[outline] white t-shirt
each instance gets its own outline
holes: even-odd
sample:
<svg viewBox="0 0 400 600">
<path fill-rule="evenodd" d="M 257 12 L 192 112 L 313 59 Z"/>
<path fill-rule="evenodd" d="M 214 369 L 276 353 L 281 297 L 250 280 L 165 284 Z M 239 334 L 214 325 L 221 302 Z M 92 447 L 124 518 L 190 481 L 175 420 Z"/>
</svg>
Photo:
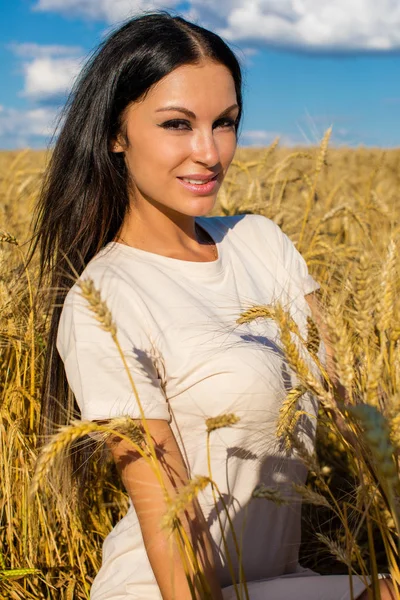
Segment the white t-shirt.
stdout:
<svg viewBox="0 0 400 600">
<path fill-rule="evenodd" d="M 267 500 L 251 498 L 252 490 L 260 483 L 280 490 L 283 496 L 294 496 L 292 482 L 305 482 L 306 469 L 294 455 L 287 456 L 275 433 L 280 406 L 288 391 L 296 382 L 280 350 L 276 325 L 269 318 L 238 325 L 235 321 L 244 310 L 256 304 L 269 304 L 278 299 L 286 305 L 304 333 L 309 310 L 304 297 L 319 287 L 308 273 L 305 261 L 278 226 L 264 216 L 247 214 L 221 217 L 196 217 L 196 222 L 208 232 L 217 244 L 218 259 L 211 262 L 196 262 L 170 258 L 117 243 L 110 243 L 92 259 L 81 276 L 92 278 L 111 311 L 117 327 L 117 335 L 125 354 L 148 419 L 168 419 L 187 464 L 190 475 L 207 475 L 205 418 L 233 412 L 241 419 L 237 425 L 211 432 L 211 455 L 213 476 L 228 505 L 235 529 L 242 542 L 244 573 L 249 581 L 303 572 L 298 563 L 301 506 L 299 501 L 279 506 Z M 66 297 L 58 331 L 57 347 L 64 362 L 68 380 L 80 407 L 83 419 L 103 419 L 123 415 L 141 418 L 125 369 L 110 334 L 102 330 L 75 284 Z M 92 600 L 115 600 L 133 598 L 160 600 L 161 596 L 148 559 L 134 508 L 131 503 L 128 512 L 107 537 L 103 547 L 103 563 L 92 587 Z M 199 499 L 213 539 L 218 574 L 222 587 L 230 586 L 231 582 L 210 487 L 200 494 Z M 317 408 L 315 399 L 307 395 L 302 398 L 302 407 L 309 415 L 301 420 L 299 433 L 308 447 L 313 448 Z M 237 573 L 236 553 L 228 532 L 228 542 Z M 225 515 L 221 510 L 222 522 L 227 525 Z"/>
</svg>

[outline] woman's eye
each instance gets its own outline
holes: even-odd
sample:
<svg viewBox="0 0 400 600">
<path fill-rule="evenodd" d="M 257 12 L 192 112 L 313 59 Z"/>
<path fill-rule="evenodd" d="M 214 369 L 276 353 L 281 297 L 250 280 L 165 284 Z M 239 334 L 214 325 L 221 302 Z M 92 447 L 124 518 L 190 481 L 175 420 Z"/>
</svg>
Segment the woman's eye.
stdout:
<svg viewBox="0 0 400 600">
<path fill-rule="evenodd" d="M 162 124 L 161 127 L 166 128 L 164 129 L 182 130 L 188 127 L 189 126 L 190 128 L 190 124 L 186 121 L 182 120 L 171 120 Z M 179 126 L 183 125 L 183 127 Z"/>
<path fill-rule="evenodd" d="M 228 127 L 232 127 L 236 126 L 236 121 L 230 118 L 223 118 L 216 122 L 219 126 Z"/>
<path fill-rule="evenodd" d="M 176 120 L 171 120 L 164 123 L 160 125 L 162 128 L 174 130 L 186 130 L 191 128 L 190 122 L 183 120 L 178 120 L 174 119 Z M 224 118 L 215 122 L 214 127 L 221 126 L 225 128 L 236 127 L 236 121 L 230 118 Z"/>
</svg>

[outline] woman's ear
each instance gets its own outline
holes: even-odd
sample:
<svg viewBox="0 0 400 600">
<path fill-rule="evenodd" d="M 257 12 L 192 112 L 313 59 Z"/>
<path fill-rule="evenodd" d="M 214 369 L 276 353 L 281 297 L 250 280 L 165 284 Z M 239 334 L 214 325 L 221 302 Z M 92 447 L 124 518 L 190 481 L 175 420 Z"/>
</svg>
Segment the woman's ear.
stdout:
<svg viewBox="0 0 400 600">
<path fill-rule="evenodd" d="M 111 138 L 109 148 L 110 151 L 116 153 L 124 153 L 129 146 L 129 142 L 126 129 L 126 109 L 124 109 L 120 115 L 118 119 L 118 124 L 115 130 L 114 137 Z"/>
<path fill-rule="evenodd" d="M 111 152 L 118 153 L 124 152 L 126 144 L 124 142 L 123 138 L 121 134 L 118 134 L 117 138 L 113 138 L 110 142 L 109 149 Z"/>
</svg>

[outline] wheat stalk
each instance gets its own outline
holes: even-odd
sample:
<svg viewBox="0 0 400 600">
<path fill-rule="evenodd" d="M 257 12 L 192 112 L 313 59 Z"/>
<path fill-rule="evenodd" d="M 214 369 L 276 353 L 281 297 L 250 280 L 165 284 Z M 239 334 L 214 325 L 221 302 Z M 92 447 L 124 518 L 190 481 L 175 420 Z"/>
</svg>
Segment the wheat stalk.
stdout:
<svg viewBox="0 0 400 600">
<path fill-rule="evenodd" d="M 297 493 L 301 495 L 301 498 L 303 502 L 317 506 L 321 506 L 334 510 L 327 498 L 316 492 L 306 486 L 293 483 L 293 488 Z"/>
<path fill-rule="evenodd" d="M 288 500 L 282 496 L 281 492 L 278 488 L 266 486 L 262 483 L 257 485 L 254 489 L 252 493 L 252 498 L 262 499 L 266 499 L 270 501 L 279 506 L 286 505 L 288 504 Z"/>
<path fill-rule="evenodd" d="M 210 479 L 208 477 L 199 475 L 190 480 L 186 485 L 182 487 L 174 498 L 175 499 L 169 501 L 169 505 L 167 511 L 164 516 L 161 523 L 162 528 L 173 531 L 176 527 L 179 516 L 197 496 L 202 491 L 211 483 Z"/>
<path fill-rule="evenodd" d="M 102 300 L 100 292 L 95 286 L 93 281 L 90 279 L 81 280 L 77 281 L 83 296 L 87 300 L 90 309 L 94 314 L 102 329 L 108 332 L 113 336 L 116 336 L 117 332 L 116 326 L 112 318 L 111 312 L 108 308 L 107 304 Z"/>
<path fill-rule="evenodd" d="M 279 416 L 276 428 L 276 433 L 277 437 L 285 436 L 286 433 L 292 434 L 295 423 L 293 418 L 295 413 L 298 412 L 298 401 L 306 391 L 305 386 L 297 386 L 289 391 L 284 401 L 281 406 L 279 413 Z"/>
<path fill-rule="evenodd" d="M 226 413 L 228 414 L 223 414 L 216 417 L 210 417 L 205 420 L 207 431 L 209 433 L 217 429 L 226 427 L 230 427 L 234 425 L 240 421 L 239 417 L 232 413 Z"/>
<path fill-rule="evenodd" d="M 35 469 L 30 488 L 30 495 L 34 496 L 42 480 L 51 467 L 58 455 L 79 438 L 92 432 L 99 431 L 99 427 L 96 423 L 84 421 L 80 422 L 75 421 L 70 425 L 62 427 L 57 434 L 53 436 L 49 443 L 43 448 L 38 458 Z"/>
<path fill-rule="evenodd" d="M 12 234 L 7 232 L 1 231 L 0 232 L 0 242 L 3 242 L 18 246 L 19 246 L 19 243 L 16 237 Z"/>
<path fill-rule="evenodd" d="M 56 459 L 62 453 L 76 440 L 91 433 L 102 433 L 104 438 L 112 434 L 119 434 L 122 436 L 129 434 L 133 438 L 129 440 L 136 446 L 140 446 L 144 440 L 143 435 L 139 427 L 130 421 L 129 417 L 123 417 L 110 420 L 107 424 L 103 425 L 92 421 L 72 421 L 71 424 L 61 427 L 58 431 L 42 449 L 37 460 L 34 473 L 30 487 L 30 497 L 34 496 L 39 488 L 40 483 L 48 472 Z"/>
<path fill-rule="evenodd" d="M 236 323 L 241 324 L 251 322 L 258 318 L 263 318 L 272 319 L 275 317 L 275 313 L 273 307 L 269 305 L 261 305 L 255 306 L 247 310 L 242 313 L 238 319 L 237 317 Z"/>
<path fill-rule="evenodd" d="M 400 184 L 399 151 L 391 150 L 384 154 L 371 149 L 347 150 L 329 149 L 329 169 L 327 165 L 328 145 L 325 135 L 325 146 L 313 156 L 312 150 L 298 152 L 275 145 L 270 150 L 238 149 L 239 165 L 233 164 L 223 184 L 221 206 L 215 207 L 220 214 L 259 212 L 272 219 L 295 241 L 328 299 L 328 311 L 332 318 L 339 377 L 346 386 L 347 401 L 373 404 L 385 417 L 385 427 L 395 450 L 391 459 L 396 469 L 400 444 L 400 303 L 397 249 L 400 237 L 398 191 Z M 1 578 L 4 595 L 23 600 L 54 596 L 51 573 L 28 573 L 20 565 L 30 569 L 43 564 L 56 565 L 60 593 L 81 600 L 89 596 L 88 579 L 99 567 L 99 541 L 127 511 L 127 499 L 119 485 L 108 478 L 106 486 L 101 483 L 105 473 L 99 461 L 93 462 L 94 484 L 87 492 L 87 501 L 93 504 L 86 521 L 79 525 L 72 515 L 73 507 L 56 500 L 58 491 L 49 485 L 46 503 L 38 493 L 34 502 L 27 502 L 28 485 L 34 468 L 38 422 L 38 392 L 43 365 L 48 316 L 38 304 L 32 319 L 26 279 L 22 277 L 24 240 L 30 239 L 29 221 L 46 158 L 44 153 L 23 151 L 15 154 L 0 152 L 0 225 L 1 231 L 2 251 L 0 272 L 0 390 L 2 401 L 0 420 L 0 509 L 2 530 L 7 549 L 0 570 L 27 573 L 20 578 Z M 354 544 L 354 510 L 347 515 L 342 490 L 337 488 L 336 465 L 341 465 L 355 489 L 350 492 L 349 505 L 362 515 L 355 530 L 365 539 L 365 515 L 374 522 L 380 534 L 390 571 L 394 580 L 400 581 L 395 513 L 398 509 L 396 483 L 386 446 L 385 454 L 393 487 L 393 507 L 387 503 L 388 483 L 378 466 L 380 459 L 372 451 L 361 421 L 347 413 L 340 426 L 336 422 L 335 401 L 344 412 L 339 396 L 325 376 L 324 390 L 332 401 L 332 409 L 326 413 L 335 435 L 321 435 L 318 442 L 323 463 L 332 456 L 331 476 L 324 484 L 323 469 L 295 436 L 293 428 L 302 412 L 294 405 L 287 415 L 288 443 L 294 452 L 316 475 L 316 490 L 322 490 L 338 516 L 339 533 L 332 522 L 323 523 L 313 517 L 313 522 L 349 556 Z M 318 368 L 315 356 L 316 345 L 309 322 L 307 340 L 300 340 L 287 318 L 285 326 L 308 370 L 310 357 Z M 116 325 L 105 307 L 97 302 L 99 323 L 112 333 Z M 29 266 L 33 295 L 36 296 L 37 266 L 36 261 Z M 252 317 L 274 319 L 273 306 L 268 313 L 253 313 Z M 358 571 L 367 574 L 367 569 L 358 551 Z M 356 487 L 364 489 L 359 502 L 354 499 Z M 299 384 L 316 394 L 311 385 L 300 379 Z M 269 265 L 270 255 L 265 252 L 265 265 Z M 351 444 L 345 431 L 352 433 Z M 305 344 L 311 356 L 302 351 Z M 243 593 L 236 585 L 238 597 Z M 105 492 L 107 502 L 101 502 Z"/>
<path fill-rule="evenodd" d="M 351 559 L 348 555 L 346 549 L 341 546 L 338 542 L 321 533 L 316 533 L 316 537 L 327 547 L 329 551 L 338 561 L 343 563 L 351 569 L 352 565 L 351 563 Z"/>
<path fill-rule="evenodd" d="M 320 336 L 318 328 L 314 320 L 309 316 L 307 316 L 307 341 L 306 346 L 308 351 L 313 354 L 317 354 L 320 344 Z"/>
<path fill-rule="evenodd" d="M 385 261 L 382 273 L 381 286 L 382 290 L 378 305 L 378 327 L 381 332 L 385 331 L 389 329 L 392 321 L 395 301 L 395 294 L 396 292 L 394 282 L 396 278 L 396 274 L 398 254 L 395 242 L 391 240 L 388 246 L 386 261 Z"/>
</svg>

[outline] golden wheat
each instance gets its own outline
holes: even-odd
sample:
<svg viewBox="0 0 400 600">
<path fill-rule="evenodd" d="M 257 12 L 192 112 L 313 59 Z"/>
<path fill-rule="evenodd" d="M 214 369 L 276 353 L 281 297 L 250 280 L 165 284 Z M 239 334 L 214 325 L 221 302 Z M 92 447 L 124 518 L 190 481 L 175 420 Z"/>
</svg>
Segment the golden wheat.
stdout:
<svg viewBox="0 0 400 600">
<path fill-rule="evenodd" d="M 335 523 L 326 520 L 326 530 L 316 534 L 304 524 L 303 560 L 311 567 L 329 572 L 334 559 L 365 575 L 371 562 L 398 581 L 398 459 L 400 444 L 400 300 L 397 261 L 400 226 L 400 151 L 355 150 L 329 148 L 330 129 L 318 149 L 280 148 L 277 140 L 268 148 L 238 150 L 211 215 L 232 215 L 248 211 L 258 212 L 274 220 L 296 244 L 321 286 L 321 300 L 335 352 L 337 381 L 331 381 L 325 372 L 321 378 L 315 372 L 319 336 L 314 323 L 309 318 L 307 339 L 301 340 L 296 324 L 282 307 L 266 304 L 254 307 L 240 315 L 237 325 L 264 318 L 277 321 L 287 362 L 299 380 L 281 408 L 278 430 L 297 457 L 311 470 L 307 488 L 295 489 L 304 501 L 336 515 Z M 111 477 L 111 463 L 94 459 L 91 466 L 92 480 L 86 494 L 92 509 L 82 525 L 51 488 L 29 503 L 29 488 L 35 490 L 54 461 L 77 438 L 93 424 L 76 424 L 68 431 L 61 431 L 37 462 L 41 441 L 38 437 L 39 394 L 47 327 L 46 315 L 32 309 L 23 260 L 31 216 L 48 155 L 42 152 L 0 152 L 0 316 L 0 447 L 2 458 L 0 464 L 0 564 L 1 572 L 0 595 L 18 600 L 45 598 L 87 600 L 91 581 L 100 564 L 102 540 L 127 509 L 127 500 L 120 483 Z M 311 392 L 321 401 L 318 453 L 311 453 L 293 432 L 301 412 L 297 403 L 304 388 Z M 100 326 L 116 337 L 116 328 L 111 313 L 90 281 L 83 281 L 81 291 Z M 219 427 L 236 425 L 234 414 L 210 418 L 205 425 L 209 437 Z M 146 446 L 146 435 L 127 422 L 120 433 Z M 308 547 L 326 547 L 331 554 L 317 564 L 312 561 L 320 553 L 308 551 Z M 255 493 L 280 501 L 275 488 L 260 487 Z M 29 268 L 30 281 L 36 282 L 37 260 Z M 217 489 L 213 487 L 214 499 L 225 509 Z M 318 515 L 310 520 L 319 527 Z M 240 557 L 239 540 L 235 549 Z"/>
</svg>

